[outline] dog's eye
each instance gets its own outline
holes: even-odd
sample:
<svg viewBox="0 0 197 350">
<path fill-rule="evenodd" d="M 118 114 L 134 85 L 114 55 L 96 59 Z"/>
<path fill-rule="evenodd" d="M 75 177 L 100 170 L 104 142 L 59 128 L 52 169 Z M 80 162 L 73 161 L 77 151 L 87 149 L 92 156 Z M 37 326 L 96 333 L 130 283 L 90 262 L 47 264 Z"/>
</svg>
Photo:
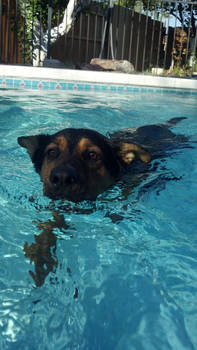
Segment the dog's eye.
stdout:
<svg viewBox="0 0 197 350">
<path fill-rule="evenodd" d="M 53 159 L 57 157 L 58 157 L 59 153 L 59 150 L 56 148 L 52 148 L 47 151 L 47 155 L 49 159 Z"/>
<path fill-rule="evenodd" d="M 91 160 L 95 161 L 99 159 L 97 158 L 99 158 L 97 153 L 94 151 L 89 151 L 87 155 L 88 155 L 88 159 Z"/>
</svg>

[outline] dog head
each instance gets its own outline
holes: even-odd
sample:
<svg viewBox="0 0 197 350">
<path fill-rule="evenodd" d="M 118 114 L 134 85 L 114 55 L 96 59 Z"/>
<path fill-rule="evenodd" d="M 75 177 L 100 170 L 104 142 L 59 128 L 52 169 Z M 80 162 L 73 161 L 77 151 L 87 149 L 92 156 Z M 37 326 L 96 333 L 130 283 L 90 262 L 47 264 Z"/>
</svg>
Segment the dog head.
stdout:
<svg viewBox="0 0 197 350">
<path fill-rule="evenodd" d="M 122 142 L 118 139 L 109 139 L 95 131 L 87 129 L 75 129 L 69 128 L 56 133 L 52 135 L 46 135 L 24 136 L 18 138 L 19 145 L 27 149 L 33 163 L 43 182 L 43 191 L 45 195 L 53 199 L 67 199 L 75 202 L 88 199 L 93 200 L 111 185 L 120 177 L 121 173 L 134 159 L 138 159 L 146 163 L 150 161 L 150 154 L 138 145 L 129 143 Z"/>
</svg>

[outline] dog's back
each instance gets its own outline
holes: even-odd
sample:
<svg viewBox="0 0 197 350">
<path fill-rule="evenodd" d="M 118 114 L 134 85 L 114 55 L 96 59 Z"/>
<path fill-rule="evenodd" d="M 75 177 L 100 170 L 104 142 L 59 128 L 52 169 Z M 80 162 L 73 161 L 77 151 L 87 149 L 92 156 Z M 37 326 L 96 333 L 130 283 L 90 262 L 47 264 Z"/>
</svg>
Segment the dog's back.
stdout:
<svg viewBox="0 0 197 350">
<path fill-rule="evenodd" d="M 184 116 L 179 118 L 175 118 L 171 119 L 167 122 L 165 124 L 147 125 L 135 128 L 128 128 L 121 131 L 116 132 L 110 135 L 112 140 L 118 138 L 125 142 L 131 142 L 139 144 L 150 152 L 152 160 L 158 158 L 164 157 L 170 150 L 174 151 L 183 147 L 191 147 L 188 142 L 188 138 L 183 135 L 177 135 L 172 132 L 169 128 L 173 127 L 182 120 L 186 119 Z"/>
</svg>

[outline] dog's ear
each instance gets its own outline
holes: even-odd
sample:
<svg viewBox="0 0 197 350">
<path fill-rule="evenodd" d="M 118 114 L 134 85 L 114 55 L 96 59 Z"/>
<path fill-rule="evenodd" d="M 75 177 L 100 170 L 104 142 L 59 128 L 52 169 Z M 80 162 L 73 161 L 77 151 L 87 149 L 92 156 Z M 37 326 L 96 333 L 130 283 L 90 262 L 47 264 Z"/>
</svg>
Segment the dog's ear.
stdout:
<svg viewBox="0 0 197 350">
<path fill-rule="evenodd" d="M 147 163 L 151 161 L 151 156 L 149 152 L 140 146 L 136 144 L 132 143 L 124 142 L 120 140 L 115 139 L 111 138 L 110 141 L 111 146 L 113 149 L 116 155 L 120 161 L 124 166 L 129 165 L 135 160 L 139 160 L 145 163 Z"/>
<path fill-rule="evenodd" d="M 49 135 L 35 135 L 33 136 L 23 136 L 18 138 L 17 140 L 19 145 L 22 147 L 26 148 L 28 153 L 29 154 L 32 161 L 34 162 L 35 155 L 38 150 L 42 147 L 46 145 L 49 139 Z"/>
</svg>

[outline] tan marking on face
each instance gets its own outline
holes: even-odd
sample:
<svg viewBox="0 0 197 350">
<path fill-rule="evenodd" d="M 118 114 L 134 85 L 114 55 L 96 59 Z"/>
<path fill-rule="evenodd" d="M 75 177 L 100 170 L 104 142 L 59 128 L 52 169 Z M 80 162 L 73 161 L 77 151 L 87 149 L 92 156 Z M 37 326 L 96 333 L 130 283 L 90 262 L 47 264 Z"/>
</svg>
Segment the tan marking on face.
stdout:
<svg viewBox="0 0 197 350">
<path fill-rule="evenodd" d="M 53 161 L 48 161 L 47 157 L 45 157 L 45 158 L 42 165 L 41 172 L 40 174 L 42 179 L 44 182 L 48 182 L 48 181 L 50 174 L 54 167 L 58 166 L 56 165 L 58 164 L 56 159 Z M 67 140 L 62 136 L 60 136 L 56 138 L 54 142 L 52 142 L 47 146 L 45 150 L 45 153 L 46 155 L 48 151 L 58 148 L 60 152 L 60 154 L 63 154 L 64 151 L 67 150 Z"/>
<path fill-rule="evenodd" d="M 102 192 L 110 185 L 114 182 L 114 180 L 111 176 L 103 163 L 101 159 L 100 159 L 94 164 L 89 164 L 89 168 L 87 176 L 88 178 L 88 184 L 89 192 L 93 194 L 98 194 Z M 93 151 L 95 152 L 102 157 L 102 151 L 98 146 L 94 144 L 87 138 L 82 138 L 79 142 L 77 146 L 77 148 L 78 152 L 82 153 L 87 150 L 89 151 Z"/>
<path fill-rule="evenodd" d="M 110 176 L 104 168 L 101 168 L 103 169 L 99 169 L 96 173 L 95 172 L 93 177 L 89 177 L 88 182 L 88 192 L 93 195 L 91 196 L 96 196 L 104 191 L 111 185 L 114 183 L 114 179 Z"/>
<path fill-rule="evenodd" d="M 97 171 L 97 174 L 101 177 L 107 177 L 108 173 L 105 167 L 106 166 L 104 166 L 100 167 Z"/>
<path fill-rule="evenodd" d="M 98 194 L 102 192 L 114 182 L 114 180 L 109 173 L 102 160 L 102 150 L 90 140 L 84 137 L 80 139 L 75 149 L 73 154 L 73 158 L 77 157 L 80 161 L 85 162 L 83 168 L 76 171 L 83 172 L 85 173 L 82 177 L 81 182 L 67 186 L 61 189 L 61 194 L 66 196 L 64 197 L 73 200 L 90 199 L 95 198 Z M 55 190 L 50 182 L 50 175 L 52 170 L 60 164 L 63 158 L 69 151 L 67 147 L 67 140 L 63 136 L 59 136 L 51 143 L 47 147 L 45 152 L 49 151 L 50 149 L 57 148 L 60 150 L 60 155 L 58 159 L 48 160 L 47 155 L 44 159 L 40 175 L 43 182 L 43 189 L 45 195 L 49 195 L 50 192 L 55 194 Z M 98 153 L 98 160 L 91 162 L 86 161 L 83 157 L 83 153 L 87 151 L 92 151 Z"/>
<path fill-rule="evenodd" d="M 57 148 L 57 144 L 53 142 L 51 143 L 46 147 L 45 152 L 46 154 L 50 149 Z"/>
<path fill-rule="evenodd" d="M 65 151 L 68 145 L 68 143 L 65 137 L 63 136 L 58 136 L 56 139 L 57 144 L 58 146 L 61 151 Z"/>
<path fill-rule="evenodd" d="M 49 177 L 51 172 L 56 165 L 56 160 L 52 161 L 49 161 L 47 158 L 47 156 L 45 156 L 42 166 L 40 174 L 41 178 L 43 181 L 44 182 L 48 182 Z M 57 143 L 53 142 L 52 142 L 46 147 L 45 152 L 46 155 L 47 153 L 47 152 L 53 149 L 59 148 Z"/>
<path fill-rule="evenodd" d="M 48 162 L 47 159 L 44 159 L 42 166 L 40 175 L 42 180 L 43 180 L 44 183 L 48 182 L 51 172 L 55 166 L 55 161 L 53 162 Z"/>
<path fill-rule="evenodd" d="M 83 152 L 87 150 L 96 152 L 98 155 L 102 156 L 102 152 L 100 148 L 96 145 L 91 142 L 92 141 L 87 138 L 82 138 L 78 143 L 77 147 L 77 151 L 82 154 Z"/>
<path fill-rule="evenodd" d="M 79 142 L 78 143 L 77 147 L 78 149 L 81 153 L 86 149 L 92 145 L 91 141 L 89 139 L 85 138 L 81 138 Z"/>
</svg>

